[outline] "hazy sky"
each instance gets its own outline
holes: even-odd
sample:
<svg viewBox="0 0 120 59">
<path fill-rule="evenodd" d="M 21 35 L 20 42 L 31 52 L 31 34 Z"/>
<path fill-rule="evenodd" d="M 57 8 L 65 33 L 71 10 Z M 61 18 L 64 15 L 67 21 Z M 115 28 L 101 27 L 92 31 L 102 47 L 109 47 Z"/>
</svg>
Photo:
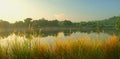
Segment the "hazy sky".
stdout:
<svg viewBox="0 0 120 59">
<path fill-rule="evenodd" d="M 98 20 L 108 18 L 114 16 L 120 15 L 120 0 L 0 0 L 0 19 L 5 20 L 12 22 L 13 22 L 17 21 L 22 20 L 29 17 L 30 18 L 36 19 L 45 18 L 50 20 L 55 19 L 63 20 L 66 19 L 70 20 L 74 22 L 84 21 L 93 20 Z"/>
</svg>

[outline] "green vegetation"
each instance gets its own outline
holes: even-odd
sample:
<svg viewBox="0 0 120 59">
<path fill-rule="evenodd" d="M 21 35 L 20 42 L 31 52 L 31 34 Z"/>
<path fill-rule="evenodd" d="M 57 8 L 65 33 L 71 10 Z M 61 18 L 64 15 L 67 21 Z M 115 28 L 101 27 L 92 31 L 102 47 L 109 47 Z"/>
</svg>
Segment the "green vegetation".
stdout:
<svg viewBox="0 0 120 59">
<path fill-rule="evenodd" d="M 5 37 L 5 39 L 2 37 L 0 37 L 0 59 L 120 59 L 120 36 L 112 35 L 111 36 L 109 39 L 105 39 L 99 40 L 99 38 L 97 37 L 94 39 L 88 35 L 85 36 L 81 38 L 76 38 L 72 36 L 68 36 L 69 38 L 65 39 L 70 41 L 63 41 L 65 42 L 60 41 L 60 38 L 56 37 L 55 38 L 55 44 L 42 44 L 41 41 L 40 34 L 36 35 L 36 32 L 33 31 L 38 30 L 44 29 L 46 28 L 48 30 L 53 29 L 51 30 L 58 28 L 59 30 L 69 29 L 76 29 L 80 28 L 81 29 L 85 29 L 90 30 L 90 29 L 98 31 L 106 29 L 113 30 L 119 30 L 120 28 L 120 17 L 113 17 L 108 19 L 99 21 L 92 21 L 86 22 L 74 23 L 70 21 L 66 20 L 65 21 L 61 21 L 55 20 L 49 21 L 43 18 L 44 19 L 34 20 L 30 19 L 32 18 L 27 18 L 23 21 L 18 21 L 14 23 L 10 23 L 6 21 L 2 21 L 1 19 L 0 23 L 1 33 L 3 29 L 4 30 L 12 31 L 13 29 L 17 30 L 13 32 L 15 32 L 24 31 L 22 30 L 31 31 L 32 35 L 31 34 L 28 38 L 27 36 L 26 38 L 27 34 L 23 32 L 21 35 L 21 33 L 17 33 L 20 35 L 16 36 L 8 36 L 8 38 Z M 52 40 L 51 38 L 50 40 Z M 62 29 L 59 29 L 60 28 Z M 35 36 L 32 36 L 33 35 Z"/>
<path fill-rule="evenodd" d="M 115 23 L 115 27 L 118 31 L 120 28 L 120 16 L 117 20 L 116 25 Z"/>
<path fill-rule="evenodd" d="M 0 36 L 7 36 L 12 33 L 13 33 L 13 32 L 17 34 L 21 33 L 25 33 L 29 35 L 36 33 L 38 34 L 42 34 L 42 36 L 47 36 L 47 34 L 50 35 L 55 35 L 59 32 L 69 33 L 65 35 L 69 35 L 72 32 L 78 31 L 85 32 L 106 32 L 106 33 L 119 35 L 120 29 L 119 31 L 120 24 L 119 19 L 120 21 L 120 17 L 116 16 L 115 16 L 107 19 L 96 21 L 80 22 L 72 22 L 68 20 L 60 21 L 56 20 L 58 19 L 54 20 L 51 20 L 49 21 L 44 18 L 38 20 L 34 20 L 30 18 L 23 19 L 25 20 L 23 21 L 17 21 L 14 23 L 10 23 L 7 21 L 0 20 Z"/>
<path fill-rule="evenodd" d="M 5 47 L 1 45 L 0 46 L 0 58 L 3 59 L 120 59 L 120 42 L 118 37 L 114 35 L 112 36 L 108 39 L 99 40 L 99 38 L 93 39 L 92 40 L 90 36 L 86 36 L 82 38 L 76 39 L 70 36 L 68 37 L 71 37 L 67 39 L 71 39 L 69 41 L 65 41 L 65 42 L 60 41 L 60 39 L 56 37 L 56 39 L 55 44 L 51 45 L 47 44 L 41 44 L 40 41 L 41 40 L 39 36 L 37 41 L 36 42 L 35 37 L 31 38 L 31 40 L 29 40 L 30 38 L 29 39 L 22 36 L 23 37 L 17 36 L 12 37 L 15 39 L 11 40 L 11 43 L 6 47 Z M 3 43 L 5 41 L 0 41 L 1 42 Z"/>
<path fill-rule="evenodd" d="M 102 29 L 112 29 L 119 28 L 120 26 L 119 21 L 120 17 L 116 16 L 115 16 L 113 17 L 112 17 L 108 19 L 98 21 L 94 21 L 82 22 L 72 22 L 68 20 L 61 21 L 55 20 L 53 20 L 49 21 L 44 18 L 38 20 L 34 20 L 30 18 L 27 18 L 23 21 L 17 21 L 14 23 L 10 23 L 6 21 L 0 20 L 0 28 L 3 29 L 18 29 L 16 30 L 20 29 L 19 30 L 22 28 L 25 29 L 32 28 L 36 29 L 43 28 L 58 27 L 56 28 L 82 28 L 80 29 L 85 28 L 99 29 L 97 28 Z"/>
</svg>

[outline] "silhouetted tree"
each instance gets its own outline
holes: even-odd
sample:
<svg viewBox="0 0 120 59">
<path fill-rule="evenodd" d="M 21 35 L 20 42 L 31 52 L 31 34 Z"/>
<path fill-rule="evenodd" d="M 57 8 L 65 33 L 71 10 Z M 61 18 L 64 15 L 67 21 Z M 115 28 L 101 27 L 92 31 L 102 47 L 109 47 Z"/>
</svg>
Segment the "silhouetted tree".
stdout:
<svg viewBox="0 0 120 59">
<path fill-rule="evenodd" d="M 25 22 L 25 26 L 30 27 L 31 26 L 31 22 L 32 18 L 27 18 L 23 21 Z"/>
</svg>

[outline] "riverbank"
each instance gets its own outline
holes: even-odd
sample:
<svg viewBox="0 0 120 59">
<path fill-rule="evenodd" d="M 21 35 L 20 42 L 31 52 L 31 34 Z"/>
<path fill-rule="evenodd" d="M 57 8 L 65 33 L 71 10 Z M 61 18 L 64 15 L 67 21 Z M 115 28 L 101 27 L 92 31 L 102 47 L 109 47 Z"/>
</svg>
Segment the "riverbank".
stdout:
<svg viewBox="0 0 120 59">
<path fill-rule="evenodd" d="M 51 45 L 47 44 L 42 44 L 41 45 L 40 40 L 43 40 L 39 37 L 37 37 L 31 36 L 31 38 L 27 38 L 24 36 L 20 36 L 12 35 L 14 36 L 10 36 L 7 38 L 1 38 L 0 41 L 1 43 L 0 44 L 3 44 L 3 45 L 0 45 L 0 58 L 3 59 L 120 59 L 120 42 L 118 37 L 114 35 L 110 36 L 109 39 L 107 39 L 97 40 L 100 38 L 96 37 L 96 39 L 92 39 L 89 35 L 87 35 L 81 38 L 77 38 L 76 40 L 76 38 L 72 36 L 68 36 L 68 38 L 64 40 L 69 40 L 67 41 L 60 41 L 60 38 L 58 37 L 54 38 L 57 40 L 55 40 L 55 44 Z M 49 38 L 50 41 L 54 39 Z M 5 42 L 5 44 L 9 44 L 8 45 L 4 45 Z M 6 48 L 4 47 L 7 46 Z M 4 41 L 5 40 L 7 41 Z"/>
</svg>

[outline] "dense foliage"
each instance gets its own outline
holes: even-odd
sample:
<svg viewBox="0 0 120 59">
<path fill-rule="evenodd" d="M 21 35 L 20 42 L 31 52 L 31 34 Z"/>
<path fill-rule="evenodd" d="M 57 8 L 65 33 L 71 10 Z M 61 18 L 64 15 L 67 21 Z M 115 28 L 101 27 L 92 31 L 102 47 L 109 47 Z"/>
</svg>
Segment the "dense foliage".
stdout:
<svg viewBox="0 0 120 59">
<path fill-rule="evenodd" d="M 105 28 L 109 29 L 120 28 L 120 20 L 119 22 L 120 18 L 120 17 L 116 16 L 112 17 L 108 19 L 96 21 L 81 22 L 72 22 L 68 20 L 61 21 L 55 20 L 53 20 L 49 21 L 43 18 L 38 20 L 34 20 L 30 18 L 23 19 L 25 20 L 23 21 L 17 21 L 14 23 L 10 23 L 7 21 L 0 20 L 0 27 L 1 29 L 12 28 L 10 29 L 15 28 L 13 29 L 20 28 L 30 28 L 30 27 L 35 29 L 38 28 L 53 27 L 62 27 L 69 28 L 67 27 L 72 28 L 70 27 L 79 28 L 94 28 L 99 29 L 97 28 L 103 29 L 107 29 Z"/>
</svg>

